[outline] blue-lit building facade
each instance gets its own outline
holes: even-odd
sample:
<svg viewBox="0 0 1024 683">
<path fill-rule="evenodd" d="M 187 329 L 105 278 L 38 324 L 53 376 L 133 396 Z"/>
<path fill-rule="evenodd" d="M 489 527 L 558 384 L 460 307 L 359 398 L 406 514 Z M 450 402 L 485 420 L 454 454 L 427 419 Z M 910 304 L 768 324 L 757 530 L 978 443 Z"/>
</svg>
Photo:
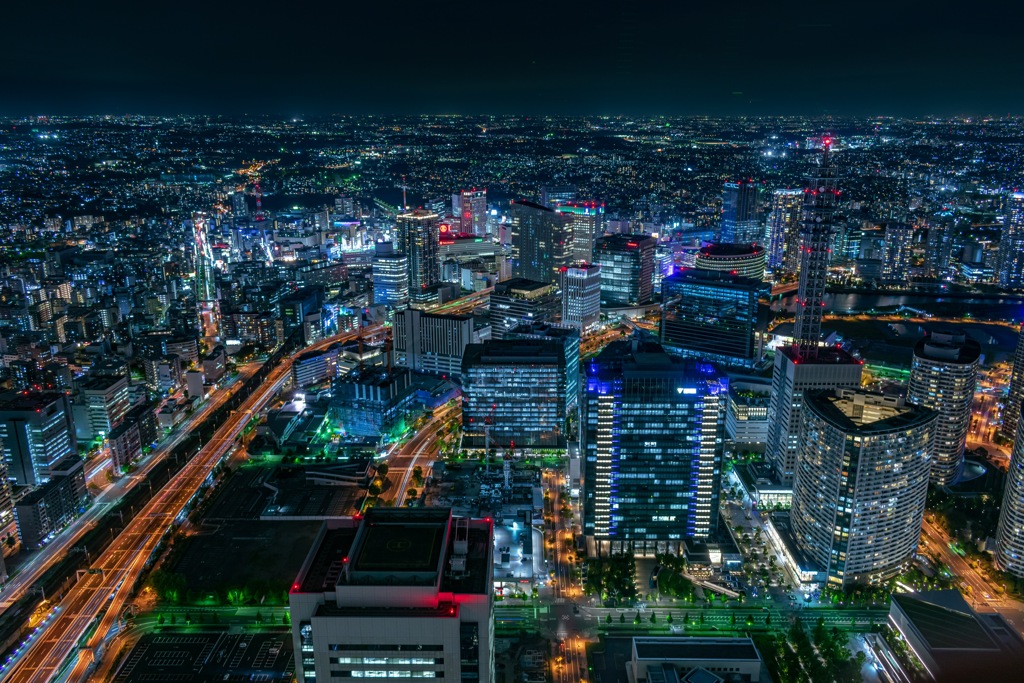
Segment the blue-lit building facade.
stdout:
<svg viewBox="0 0 1024 683">
<path fill-rule="evenodd" d="M 762 281 L 718 271 L 687 269 L 664 279 L 662 283 L 662 298 L 664 306 L 660 329 L 662 344 L 670 350 L 686 357 L 699 358 L 739 368 L 752 368 L 761 363 L 763 357 L 758 318 L 759 297 L 769 295 L 769 286 Z"/>
<path fill-rule="evenodd" d="M 658 343 L 635 340 L 613 342 L 587 364 L 581 430 L 584 465 L 583 527 L 589 556 L 602 556 L 631 551 L 638 555 L 683 551 L 684 541 L 706 539 L 715 526 L 719 501 L 724 428 L 728 401 L 728 379 L 710 364 L 668 354 Z"/>
</svg>

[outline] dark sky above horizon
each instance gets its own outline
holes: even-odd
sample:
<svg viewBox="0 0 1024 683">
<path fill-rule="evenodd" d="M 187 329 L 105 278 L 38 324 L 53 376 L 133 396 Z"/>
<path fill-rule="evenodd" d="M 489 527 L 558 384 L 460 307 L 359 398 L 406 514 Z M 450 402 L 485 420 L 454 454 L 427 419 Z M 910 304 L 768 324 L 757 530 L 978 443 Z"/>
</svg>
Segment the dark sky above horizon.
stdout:
<svg viewBox="0 0 1024 683">
<path fill-rule="evenodd" d="M 156 2 L 109 0 L 8 3 L 0 12 L 5 29 L 0 46 L 0 114 L 123 113 L 578 113 L 680 114 L 1024 114 L 1023 4 L 1007 0 L 949 1 L 869 0 L 841 3 L 735 0 L 730 2 L 526 0 L 499 3 L 435 0 L 381 2 L 282 0 Z"/>
</svg>

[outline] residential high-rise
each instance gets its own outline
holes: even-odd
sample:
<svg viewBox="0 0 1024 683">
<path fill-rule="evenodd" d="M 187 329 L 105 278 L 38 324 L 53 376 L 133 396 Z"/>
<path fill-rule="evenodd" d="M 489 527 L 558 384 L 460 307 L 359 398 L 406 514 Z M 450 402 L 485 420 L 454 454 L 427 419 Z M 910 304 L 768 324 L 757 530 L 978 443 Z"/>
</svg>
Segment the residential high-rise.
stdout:
<svg viewBox="0 0 1024 683">
<path fill-rule="evenodd" d="M 375 252 L 372 263 L 373 304 L 384 305 L 396 309 L 403 309 L 407 307 L 409 302 L 409 261 L 407 255 L 395 251 L 392 244 L 388 242 L 375 244 Z"/>
<path fill-rule="evenodd" d="M 593 331 L 600 325 L 601 283 L 601 265 L 582 262 L 573 264 L 561 272 L 560 286 L 562 298 L 562 323 L 573 327 L 583 336 Z"/>
<path fill-rule="evenodd" d="M 571 215 L 559 213 L 552 209 L 526 200 L 514 200 L 510 206 L 511 227 L 512 271 L 514 276 L 542 282 L 557 283 L 560 269 L 570 264 L 573 259 L 572 225 L 573 219 Z"/>
<path fill-rule="evenodd" d="M 478 236 L 486 235 L 487 231 L 487 198 L 486 189 L 480 189 L 472 188 L 452 195 L 452 214 L 459 218 L 461 232 Z"/>
<path fill-rule="evenodd" d="M 1015 439 L 1020 415 L 1019 410 L 1024 402 L 1024 324 L 1018 331 L 1018 340 L 1013 361 L 1011 380 L 1007 399 L 1002 414 L 1002 424 L 999 432 L 1007 439 Z"/>
<path fill-rule="evenodd" d="M 555 212 L 571 216 L 572 250 L 572 260 L 587 262 L 593 260 L 593 254 L 594 242 L 605 234 L 605 206 L 596 202 L 571 202 L 555 205 Z"/>
<path fill-rule="evenodd" d="M 413 308 L 395 314 L 393 327 L 394 355 L 394 364 L 407 367 L 415 372 L 455 377 L 460 376 L 463 356 L 466 346 L 472 343 L 480 343 L 490 338 L 490 327 L 481 325 L 472 315 L 448 315 L 424 313 Z"/>
<path fill-rule="evenodd" d="M 726 272 L 757 280 L 763 280 L 765 272 L 765 252 L 764 248 L 754 244 L 746 243 L 714 243 L 701 248 L 695 258 L 694 266 L 700 269 Z"/>
<path fill-rule="evenodd" d="M 305 682 L 345 679 L 428 679 L 450 683 L 494 683 L 493 570 L 493 522 L 453 517 L 449 508 L 412 509 L 370 508 L 363 517 L 333 519 L 324 523 L 290 591 L 289 600 L 297 679 Z"/>
<path fill-rule="evenodd" d="M 560 305 L 555 286 L 544 281 L 540 282 L 519 277 L 497 283 L 489 298 L 489 307 L 491 322 L 491 339 L 505 339 L 505 333 L 521 323 L 546 322 L 554 322 L 557 317 Z"/>
<path fill-rule="evenodd" d="M 759 222 L 760 202 L 762 186 L 751 179 L 724 183 L 722 198 L 723 203 L 720 237 L 721 243 L 747 243 L 764 244 L 764 239 L 762 229 Z"/>
<path fill-rule="evenodd" d="M 902 398 L 856 390 L 812 391 L 804 393 L 804 417 L 801 442 L 802 451 L 794 482 L 791 518 L 797 546 L 816 562 L 830 585 L 841 586 L 862 583 L 879 584 L 901 573 L 910 564 L 917 549 L 927 495 L 932 446 L 938 413 L 926 408 L 903 403 Z"/>
<path fill-rule="evenodd" d="M 603 236 L 595 242 L 595 261 L 601 267 L 601 305 L 607 307 L 622 307 L 642 305 L 649 303 L 653 297 L 654 261 L 656 240 L 650 236 L 634 234 L 618 234 Z"/>
<path fill-rule="evenodd" d="M 1016 427 L 1012 452 L 1005 485 L 996 538 L 995 560 L 1001 569 L 1019 578 L 1024 578 L 1024 419 L 1020 418 L 1024 406 L 1019 402 L 1008 404 L 1004 414 L 1004 426 L 1006 422 L 1006 415 L 1014 412 L 1013 423 Z"/>
<path fill-rule="evenodd" d="M 773 194 L 771 207 L 767 223 L 768 236 L 767 243 L 768 250 L 767 265 L 776 280 L 788 276 L 794 276 L 798 273 L 801 215 L 804 191 L 799 189 L 776 189 Z"/>
<path fill-rule="evenodd" d="M 953 484 L 962 472 L 965 446 L 971 419 L 971 411 L 976 387 L 981 348 L 979 343 L 959 332 L 934 332 L 919 341 L 915 346 L 908 389 L 908 401 L 936 410 L 940 416 L 934 445 L 935 451 L 932 466 L 932 483 L 938 487 Z"/>
<path fill-rule="evenodd" d="M 664 279 L 662 283 L 663 310 L 660 327 L 660 340 L 665 347 L 686 357 L 700 358 L 735 367 L 752 368 L 759 364 L 763 357 L 763 346 L 760 339 L 762 330 L 758 320 L 759 298 L 769 294 L 768 285 L 762 281 L 722 272 L 697 269 L 686 269 Z"/>
<path fill-rule="evenodd" d="M 1007 200 L 1005 221 L 1000 237 L 997 261 L 997 273 L 999 286 L 1005 289 L 1018 290 L 1024 289 L 1024 192 L 1015 192 L 1010 194 Z"/>
<path fill-rule="evenodd" d="M 20 539 L 24 548 L 38 548 L 52 534 L 58 532 L 75 519 L 85 509 L 88 496 L 84 470 L 84 461 L 76 454 L 68 456 L 53 464 L 50 480 L 19 499 L 15 505 L 14 512 Z"/>
<path fill-rule="evenodd" d="M 885 229 L 885 262 L 882 269 L 883 279 L 893 282 L 905 282 L 910 279 L 910 272 L 913 253 L 913 246 L 914 230 L 912 225 L 905 223 L 888 223 Z"/>
<path fill-rule="evenodd" d="M 77 457 L 77 442 L 70 403 L 63 392 L 23 393 L 10 392 L 0 396 L 0 441 L 9 476 L 20 486 L 39 486 L 49 480 L 52 466 L 69 455 Z"/>
<path fill-rule="evenodd" d="M 668 355 L 659 344 L 632 339 L 610 343 L 597 357 L 585 363 L 586 380 L 581 427 L 581 448 L 584 459 L 583 526 L 588 552 L 592 557 L 630 551 L 640 555 L 681 551 L 684 540 L 705 539 L 717 524 L 724 431 L 728 398 L 728 379 L 708 364 Z"/>
<path fill-rule="evenodd" d="M 566 439 L 567 398 L 569 387 L 566 346 L 563 340 L 521 339 L 494 340 L 467 346 L 463 356 L 462 377 L 464 447 L 467 443 L 478 448 L 485 445 L 485 427 L 489 428 L 490 444 L 495 448 L 507 449 L 564 447 Z"/>
<path fill-rule="evenodd" d="M 814 168 L 805 191 L 800 235 L 801 239 L 799 277 L 794 345 L 778 349 L 775 356 L 769 412 L 769 428 L 766 457 L 779 483 L 786 485 L 792 484 L 802 437 L 804 391 L 814 389 L 835 389 L 860 386 L 862 364 L 841 348 L 821 346 L 821 322 L 824 309 L 824 298 L 839 189 L 836 185 L 837 172 L 830 155 L 830 140 L 825 138 L 821 163 Z"/>
<path fill-rule="evenodd" d="M 440 219 L 438 214 L 420 209 L 400 214 L 396 217 L 396 243 L 398 250 L 408 258 L 408 283 L 410 300 L 415 303 L 429 289 L 440 281 L 439 242 L 439 233 Z"/>
</svg>

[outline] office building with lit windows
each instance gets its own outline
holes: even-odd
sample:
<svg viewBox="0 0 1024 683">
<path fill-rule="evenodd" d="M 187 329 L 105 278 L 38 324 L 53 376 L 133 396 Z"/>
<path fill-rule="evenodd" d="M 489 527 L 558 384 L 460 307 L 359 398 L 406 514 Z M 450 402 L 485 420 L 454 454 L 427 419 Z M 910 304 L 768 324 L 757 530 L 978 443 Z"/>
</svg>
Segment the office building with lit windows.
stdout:
<svg viewBox="0 0 1024 683">
<path fill-rule="evenodd" d="M 487 235 L 487 196 L 486 189 L 480 189 L 472 188 L 452 195 L 452 214 L 459 218 L 459 228 L 462 233 L 478 236 Z"/>
<path fill-rule="evenodd" d="M 288 594 L 297 679 L 310 682 L 343 679 L 427 679 L 452 683 L 494 683 L 493 572 L 493 527 L 491 519 L 454 518 L 449 508 L 369 509 L 364 517 L 332 519 L 324 523 Z"/>
<path fill-rule="evenodd" d="M 372 290 L 373 304 L 382 305 L 401 310 L 407 307 L 409 303 L 409 261 L 407 255 L 395 251 L 392 244 L 388 242 L 375 244 L 375 251 L 372 262 Z"/>
<path fill-rule="evenodd" d="M 570 385 L 568 374 L 566 345 L 563 340 L 518 338 L 468 345 L 463 355 L 462 378 L 464 447 L 482 448 L 486 442 L 485 427 L 489 430 L 491 447 L 504 451 L 526 448 L 562 448 L 566 442 L 566 423 Z"/>
<path fill-rule="evenodd" d="M 561 305 L 555 285 L 545 282 L 529 280 L 524 278 L 514 278 L 496 284 L 489 298 L 489 311 L 491 322 L 491 339 L 504 339 L 507 332 L 521 323 L 532 323 L 555 322 Z"/>
<path fill-rule="evenodd" d="M 577 263 L 562 270 L 560 282 L 562 301 L 562 324 L 575 327 L 582 336 L 596 330 L 600 323 L 601 289 L 601 268 L 598 264 Z"/>
<path fill-rule="evenodd" d="M 1005 289 L 1016 290 L 1024 290 L 1024 192 L 1013 192 L 1007 199 L 1005 221 L 1000 237 L 997 259 L 997 274 L 999 286 Z"/>
<path fill-rule="evenodd" d="M 395 230 L 397 249 L 408 258 L 408 289 L 411 303 L 417 303 L 431 296 L 433 286 L 440 283 L 439 239 L 440 219 L 438 214 L 430 211 L 420 209 L 397 215 Z"/>
<path fill-rule="evenodd" d="M 606 225 L 604 205 L 591 201 L 589 202 L 572 202 L 562 203 L 555 206 L 555 211 L 571 217 L 572 251 L 572 260 L 587 262 L 593 260 L 593 250 L 595 241 L 604 235 Z"/>
<path fill-rule="evenodd" d="M 767 265 L 776 280 L 786 276 L 796 276 L 799 263 L 800 224 L 803 201 L 803 189 L 776 189 L 773 194 L 771 206 L 767 222 Z"/>
<path fill-rule="evenodd" d="M 932 483 L 937 486 L 945 486 L 954 483 L 962 472 L 966 440 L 971 420 L 971 411 L 976 387 L 981 348 L 979 343 L 958 332 L 934 332 L 919 341 L 915 346 L 908 388 L 908 401 L 938 411 L 940 415 L 935 441 L 935 454 L 932 465 Z"/>
<path fill-rule="evenodd" d="M 662 280 L 663 311 L 660 326 L 661 343 L 667 348 L 686 357 L 700 358 L 734 367 L 753 368 L 763 359 L 761 334 L 763 330 L 759 324 L 759 298 L 769 294 L 768 285 L 762 281 L 718 271 L 686 269 Z"/>
<path fill-rule="evenodd" d="M 685 540 L 706 539 L 717 523 L 725 420 L 728 401 L 728 379 L 709 364 L 670 355 L 659 344 L 635 339 L 613 342 L 586 364 L 581 423 L 581 454 L 584 459 L 583 526 L 589 555 L 600 556 L 631 551 L 639 555 L 682 551 Z"/>
<path fill-rule="evenodd" d="M 594 249 L 595 261 L 601 267 L 601 306 L 610 308 L 634 306 L 650 303 L 653 297 L 656 240 L 650 236 L 635 234 L 619 234 L 604 236 L 596 241 Z"/>
<path fill-rule="evenodd" d="M 1004 495 L 997 528 L 995 558 L 998 565 L 1001 569 L 1019 578 L 1024 578 L 1024 422 L 1021 418 L 1022 406 L 1020 402 L 1007 407 L 1006 412 L 1016 412 L 1016 429 L 1012 452 L 1004 490 Z"/>
<path fill-rule="evenodd" d="M 482 324 L 482 319 L 467 315 L 447 315 L 426 313 L 413 309 L 395 313 L 393 328 L 394 364 L 410 368 L 414 372 L 455 377 L 460 375 L 464 350 L 470 343 L 480 343 L 490 338 L 490 326 Z"/>
<path fill-rule="evenodd" d="M 0 396 L 0 441 L 9 476 L 20 486 L 38 486 L 49 480 L 52 466 L 67 456 L 78 456 L 77 442 L 71 407 L 66 395 L 61 392 L 8 392 Z"/>
<path fill-rule="evenodd" d="M 750 243 L 763 244 L 764 240 L 759 218 L 762 185 L 751 180 L 741 180 L 725 183 L 723 188 L 720 242 L 727 243 Z"/>
<path fill-rule="evenodd" d="M 841 588 L 853 584 L 878 584 L 902 573 L 911 562 L 918 546 L 927 496 L 932 448 L 938 412 L 903 402 L 902 397 L 845 389 L 805 392 L 801 449 L 793 490 L 791 521 L 797 547 L 817 564 L 824 582 Z"/>
<path fill-rule="evenodd" d="M 1008 396 L 1002 414 L 1002 423 L 1000 429 L 1001 434 L 1007 439 L 1015 440 L 1020 414 L 1020 408 L 1024 402 L 1024 325 L 1018 329 L 1018 339 L 1013 362 L 1011 378 Z"/>
<path fill-rule="evenodd" d="M 557 283 L 560 269 L 570 264 L 573 260 L 572 216 L 526 200 L 516 200 L 511 202 L 509 213 L 511 221 L 511 250 L 512 272 L 514 276 L 547 283 Z"/>
</svg>

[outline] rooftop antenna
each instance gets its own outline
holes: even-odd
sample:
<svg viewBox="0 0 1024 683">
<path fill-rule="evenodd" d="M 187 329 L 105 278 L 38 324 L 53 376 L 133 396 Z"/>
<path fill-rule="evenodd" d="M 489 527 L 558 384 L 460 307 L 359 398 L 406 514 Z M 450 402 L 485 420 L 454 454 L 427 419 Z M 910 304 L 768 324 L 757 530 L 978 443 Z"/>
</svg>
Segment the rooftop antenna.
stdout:
<svg viewBox="0 0 1024 683">
<path fill-rule="evenodd" d="M 403 173 L 402 178 L 402 185 L 403 195 L 402 210 L 405 211 L 408 209 L 407 198 L 407 186 L 406 177 Z"/>
</svg>

